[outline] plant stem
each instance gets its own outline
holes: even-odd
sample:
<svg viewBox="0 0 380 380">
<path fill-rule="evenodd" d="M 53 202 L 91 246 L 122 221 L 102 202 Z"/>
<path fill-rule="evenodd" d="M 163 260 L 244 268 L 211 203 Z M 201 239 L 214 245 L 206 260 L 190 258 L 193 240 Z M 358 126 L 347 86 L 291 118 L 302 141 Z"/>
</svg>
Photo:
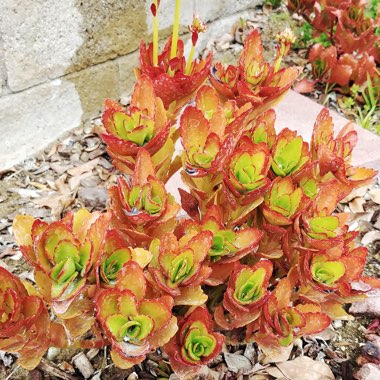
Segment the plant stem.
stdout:
<svg viewBox="0 0 380 380">
<path fill-rule="evenodd" d="M 157 0 L 153 0 L 154 4 L 156 8 L 156 13 L 153 19 L 153 64 L 154 66 L 158 66 L 158 32 L 159 28 L 158 21 L 158 2 Z"/>
<path fill-rule="evenodd" d="M 174 21 L 173 26 L 172 43 L 171 48 L 170 59 L 172 59 L 176 57 L 177 53 L 177 47 L 179 31 L 180 8 L 180 0 L 176 0 L 175 7 Z"/>
<path fill-rule="evenodd" d="M 188 59 L 185 70 L 185 75 L 190 75 L 191 70 L 192 66 L 192 63 L 195 50 L 195 46 L 193 45 L 192 45 Z"/>
<path fill-rule="evenodd" d="M 282 56 L 280 54 L 276 59 L 274 67 L 274 71 L 275 73 L 279 71 L 281 64 L 282 60 Z"/>
</svg>

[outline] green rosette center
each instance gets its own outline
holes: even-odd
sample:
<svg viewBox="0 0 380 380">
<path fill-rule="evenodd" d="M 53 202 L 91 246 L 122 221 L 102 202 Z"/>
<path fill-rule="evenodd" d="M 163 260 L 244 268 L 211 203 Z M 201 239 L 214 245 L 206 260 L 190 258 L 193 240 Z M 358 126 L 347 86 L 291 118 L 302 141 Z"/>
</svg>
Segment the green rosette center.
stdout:
<svg viewBox="0 0 380 380">
<path fill-rule="evenodd" d="M 238 303 L 243 304 L 249 304 L 258 300 L 262 296 L 264 291 L 263 287 L 263 283 L 265 278 L 266 272 L 264 268 L 260 268 L 253 272 L 251 270 L 243 269 L 237 278 L 234 293 L 234 297 Z"/>
<path fill-rule="evenodd" d="M 153 120 L 137 111 L 130 115 L 120 112 L 116 112 L 114 115 L 114 124 L 118 135 L 121 139 L 130 141 L 134 143 L 139 146 L 143 146 L 151 140 L 154 135 L 154 120 Z"/>
<path fill-rule="evenodd" d="M 216 346 L 216 339 L 212 335 L 208 333 L 207 328 L 200 322 L 194 322 L 190 327 L 186 335 L 185 343 L 182 349 L 182 353 L 184 357 L 191 361 L 197 362 L 201 361 L 202 357 L 209 357 L 214 350 Z"/>
<path fill-rule="evenodd" d="M 345 267 L 342 262 L 334 261 L 327 261 L 325 262 L 320 262 L 314 263 L 311 267 L 311 272 L 313 277 L 315 281 L 328 285 L 332 285 L 340 279 L 344 275 L 345 271 Z"/>
</svg>

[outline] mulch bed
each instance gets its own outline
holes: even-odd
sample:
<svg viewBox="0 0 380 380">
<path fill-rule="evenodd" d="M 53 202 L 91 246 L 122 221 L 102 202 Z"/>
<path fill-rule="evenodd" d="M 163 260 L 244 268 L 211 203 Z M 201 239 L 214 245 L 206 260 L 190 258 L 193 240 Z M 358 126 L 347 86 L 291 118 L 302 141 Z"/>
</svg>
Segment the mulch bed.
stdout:
<svg viewBox="0 0 380 380">
<path fill-rule="evenodd" d="M 108 198 L 107 188 L 115 183 L 118 173 L 111 164 L 104 145 L 93 130 L 99 123 L 98 118 L 91 126 L 78 128 L 62 141 L 56 143 L 42 153 L 0 175 L 0 265 L 24 279 L 34 282 L 32 269 L 24 260 L 14 241 L 11 224 L 16 214 L 23 213 L 49 221 L 61 218 L 67 210 L 86 207 L 90 210 L 105 210 Z M 211 379 L 292 379 L 297 380 L 306 379 L 305 373 L 315 373 L 318 379 L 329 379 L 327 369 L 331 369 L 336 379 L 352 379 L 354 372 L 357 379 L 368 378 L 364 371 L 379 371 L 380 355 L 379 301 L 380 294 L 375 292 L 364 304 L 347 305 L 347 309 L 359 316 L 355 320 L 335 321 L 329 329 L 318 335 L 296 340 L 293 345 L 279 353 L 261 351 L 255 344 L 240 344 L 226 345 L 221 353 L 209 366 L 204 368 L 198 378 Z M 7 379 L 115 379 L 136 379 L 177 378 L 170 371 L 166 356 L 159 351 L 149 355 L 147 360 L 129 370 L 121 370 L 115 367 L 109 357 L 107 349 L 96 349 L 77 351 L 51 348 L 37 369 L 29 373 L 17 366 L 16 356 L 0 352 L 0 379 Z M 357 189 L 338 206 L 338 210 L 350 213 L 352 227 L 361 231 L 358 243 L 368 246 L 370 252 L 365 274 L 378 276 L 380 272 L 380 179 L 370 188 Z M 216 48 L 219 55 L 234 57 L 239 51 L 247 28 L 237 26 L 230 36 L 226 35 L 221 40 L 209 42 L 208 48 Z M 265 28 L 264 43 L 273 53 L 274 35 L 284 24 L 268 23 L 269 11 L 259 8 L 253 21 L 247 20 L 245 24 L 248 28 L 255 27 Z M 302 65 L 307 61 L 298 55 L 291 54 L 286 63 Z"/>
</svg>

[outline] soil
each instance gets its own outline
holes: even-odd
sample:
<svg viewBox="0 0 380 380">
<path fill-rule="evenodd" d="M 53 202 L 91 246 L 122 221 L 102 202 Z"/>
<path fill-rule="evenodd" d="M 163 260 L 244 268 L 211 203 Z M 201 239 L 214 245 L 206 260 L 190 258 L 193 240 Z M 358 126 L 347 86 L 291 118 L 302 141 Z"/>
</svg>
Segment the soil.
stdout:
<svg viewBox="0 0 380 380">
<path fill-rule="evenodd" d="M 106 188 L 115 182 L 118 173 L 111 164 L 104 145 L 93 131 L 100 122 L 95 119 L 92 127 L 80 128 L 76 130 L 67 138 L 54 144 L 43 153 L 0 175 L 0 265 L 26 279 L 33 280 L 31 268 L 23 259 L 14 242 L 11 225 L 15 214 L 23 213 L 47 220 L 59 219 L 68 210 L 85 206 L 90 210 L 105 210 L 107 198 Z M 315 360 L 319 360 L 328 364 L 337 379 L 350 379 L 358 366 L 356 360 L 361 354 L 361 348 L 366 342 L 366 329 L 374 320 L 366 317 L 359 317 L 354 320 L 346 321 L 337 321 L 333 323 L 330 336 L 317 337 L 305 337 L 294 346 L 287 359 L 294 358 L 303 354 Z M 40 366 L 35 370 L 29 373 L 18 366 L 14 355 L 0 353 L 0 378 L 9 380 L 14 379 L 82 379 L 83 375 L 73 362 L 73 357 L 81 351 L 50 349 Z M 299 21 L 292 18 L 282 10 L 273 12 L 266 8 L 258 8 L 254 20 L 247 20 L 232 31 L 232 39 L 222 48 L 218 42 L 208 44 L 217 49 L 217 56 L 224 56 L 224 61 L 233 60 L 242 48 L 241 42 L 250 28 L 255 27 L 261 28 L 266 54 L 274 51 L 276 33 L 288 26 L 294 27 Z M 84 350 L 93 368 L 92 379 L 142 379 L 169 378 L 170 372 L 165 356 L 159 351 L 149 356 L 146 361 L 130 370 L 120 370 L 113 365 L 106 348 L 97 350 Z M 238 345 L 224 346 L 224 353 L 218 356 L 200 378 L 207 378 L 240 379 L 262 375 L 261 379 L 273 379 L 263 370 L 256 372 L 252 370 L 250 375 L 236 374 L 228 366 L 224 354 L 229 353 L 256 360 L 264 354 L 254 345 Z M 370 247 L 365 274 L 378 276 L 380 268 L 379 257 L 379 242 L 373 242 Z M 366 191 L 362 196 L 372 207 L 372 218 L 365 217 L 363 223 L 359 220 L 359 227 L 362 232 L 360 239 L 369 231 L 373 230 L 376 221 L 373 217 L 380 206 L 372 201 Z M 307 50 L 303 49 L 292 53 L 285 59 L 285 64 L 305 66 Z M 349 202 L 339 206 L 349 212 L 355 217 Z M 320 94 L 316 92 L 308 95 L 320 100 Z M 76 171 L 69 170 L 76 167 Z"/>
</svg>

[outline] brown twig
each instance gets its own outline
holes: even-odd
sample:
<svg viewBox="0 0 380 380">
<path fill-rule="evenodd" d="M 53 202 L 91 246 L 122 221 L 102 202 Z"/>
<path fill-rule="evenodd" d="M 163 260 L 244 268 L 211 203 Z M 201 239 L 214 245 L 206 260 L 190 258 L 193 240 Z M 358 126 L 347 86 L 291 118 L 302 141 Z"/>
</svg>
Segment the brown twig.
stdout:
<svg viewBox="0 0 380 380">
<path fill-rule="evenodd" d="M 54 365 L 50 364 L 52 363 L 46 360 L 47 359 L 42 359 L 38 367 L 40 369 L 46 373 L 48 374 L 64 380 L 78 380 L 79 378 L 80 377 L 73 376 L 61 370 Z"/>
</svg>

